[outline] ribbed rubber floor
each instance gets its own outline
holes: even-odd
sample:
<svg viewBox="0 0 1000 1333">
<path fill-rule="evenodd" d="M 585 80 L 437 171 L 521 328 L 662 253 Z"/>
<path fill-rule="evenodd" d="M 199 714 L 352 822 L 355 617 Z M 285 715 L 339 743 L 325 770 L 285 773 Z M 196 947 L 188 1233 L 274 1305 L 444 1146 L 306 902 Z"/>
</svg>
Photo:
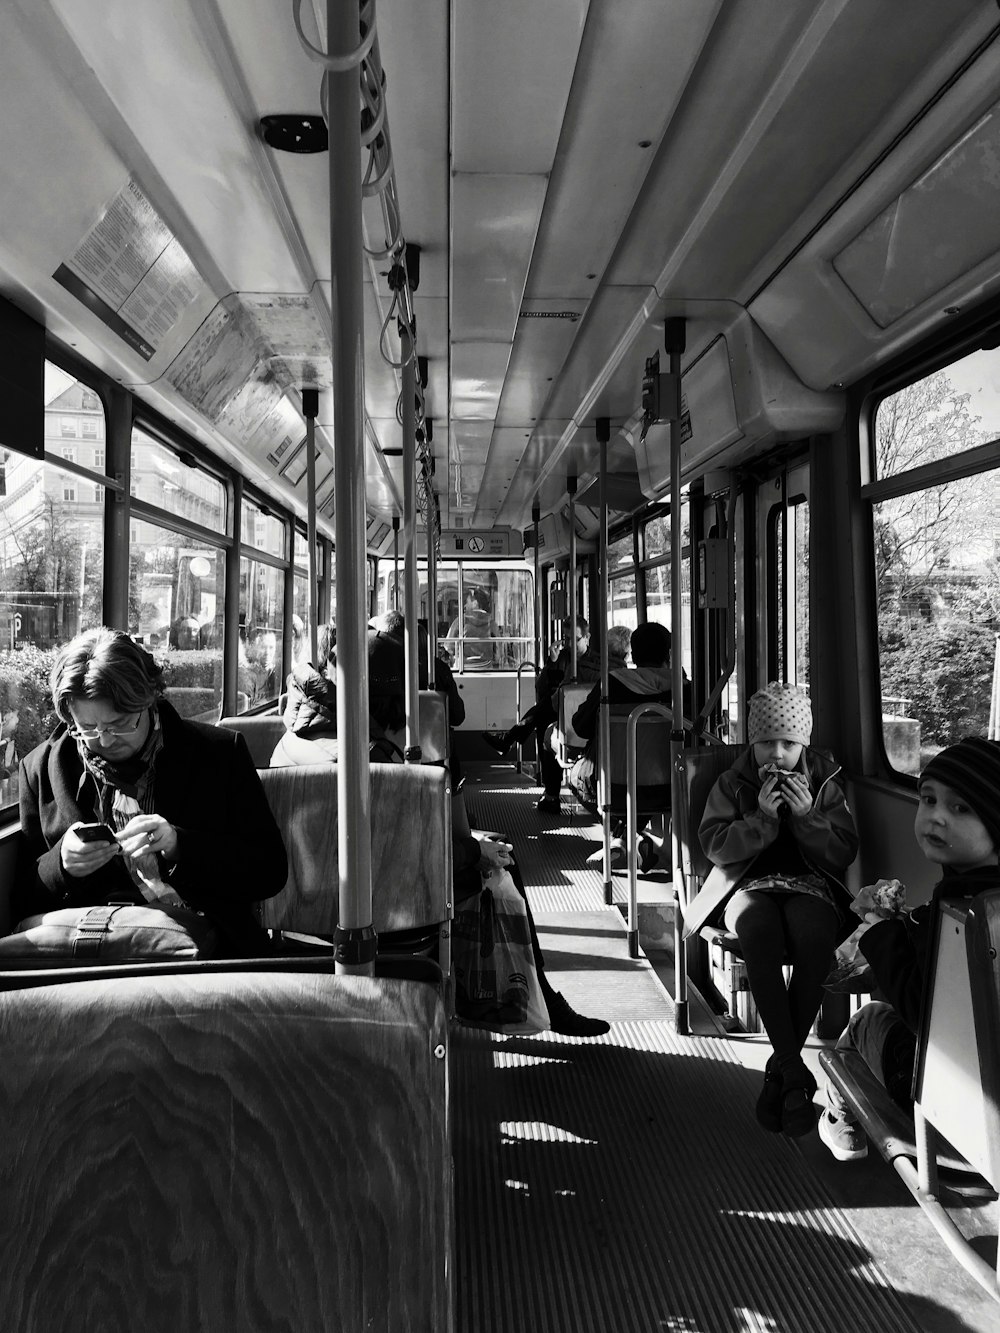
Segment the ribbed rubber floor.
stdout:
<svg viewBox="0 0 1000 1333">
<path fill-rule="evenodd" d="M 762 1131 L 752 1119 L 758 1077 L 739 1063 L 723 1041 L 674 1034 L 671 1003 L 644 961 L 628 959 L 618 912 L 604 907 L 601 874 L 583 867 L 598 826 L 543 818 L 532 808 L 538 789 L 486 773 L 466 788 L 473 824 L 509 833 L 522 863 L 550 971 L 576 1007 L 611 1020 L 610 1034 L 588 1042 L 558 1036 L 506 1037 L 457 1028 L 452 1041 L 456 1224 L 456 1328 L 459 1333 L 718 1333 L 755 1330 L 765 1333 L 920 1333 L 907 1311 L 792 1142 Z"/>
<path fill-rule="evenodd" d="M 751 1330 L 773 1333 L 914 1333 L 918 1329 L 839 1213 L 830 1207 L 791 1144 L 748 1123 L 750 1077 L 717 1040 L 675 1036 L 669 1020 L 614 1023 L 608 1037 L 586 1043 L 550 1035 L 509 1039 L 460 1029 L 453 1039 L 456 1194 L 456 1327 L 459 1333 L 661 1333 L 723 1333 Z"/>
</svg>

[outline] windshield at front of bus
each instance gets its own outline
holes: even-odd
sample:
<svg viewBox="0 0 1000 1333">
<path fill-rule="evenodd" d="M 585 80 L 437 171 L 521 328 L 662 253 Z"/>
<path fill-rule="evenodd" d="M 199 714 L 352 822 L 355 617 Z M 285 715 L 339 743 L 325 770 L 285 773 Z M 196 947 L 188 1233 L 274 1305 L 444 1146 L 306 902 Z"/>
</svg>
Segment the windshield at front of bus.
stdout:
<svg viewBox="0 0 1000 1333">
<path fill-rule="evenodd" d="M 439 654 L 458 672 L 489 671 L 515 671 L 521 663 L 532 660 L 534 648 L 534 608 L 532 572 L 523 566 L 474 566 L 453 564 L 438 565 L 435 615 Z M 396 572 L 391 569 L 382 585 L 381 610 L 403 605 L 403 575 L 400 569 L 397 594 Z M 419 569 L 419 597 L 420 619 L 428 618 L 428 594 L 426 568 Z"/>
</svg>

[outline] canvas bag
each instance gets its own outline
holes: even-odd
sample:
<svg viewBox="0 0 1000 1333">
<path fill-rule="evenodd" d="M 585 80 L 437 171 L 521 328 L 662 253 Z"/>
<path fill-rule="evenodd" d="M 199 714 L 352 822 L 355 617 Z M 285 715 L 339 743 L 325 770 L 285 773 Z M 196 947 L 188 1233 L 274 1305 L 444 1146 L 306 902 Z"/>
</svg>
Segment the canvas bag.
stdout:
<svg viewBox="0 0 1000 1333">
<path fill-rule="evenodd" d="M 482 890 L 466 899 L 455 913 L 452 929 L 457 1016 L 466 1024 L 498 1032 L 528 1034 L 546 1031 L 550 1022 L 534 961 L 526 906 L 508 871 L 498 867 L 485 879 Z"/>
<path fill-rule="evenodd" d="M 58 909 L 22 920 L 14 934 L 0 938 L 0 968 L 23 969 L 178 959 L 190 960 L 219 957 L 219 939 L 209 919 L 187 908 L 164 905 L 109 904 Z"/>
</svg>

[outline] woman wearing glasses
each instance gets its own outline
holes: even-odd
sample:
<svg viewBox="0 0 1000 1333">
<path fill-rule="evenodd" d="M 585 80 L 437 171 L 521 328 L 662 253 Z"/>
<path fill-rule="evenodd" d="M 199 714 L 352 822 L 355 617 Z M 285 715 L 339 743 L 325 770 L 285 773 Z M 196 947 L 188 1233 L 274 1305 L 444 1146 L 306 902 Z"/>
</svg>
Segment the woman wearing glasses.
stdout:
<svg viewBox="0 0 1000 1333">
<path fill-rule="evenodd" d="M 59 722 L 49 738 L 23 759 L 20 770 L 21 843 L 13 906 L 16 919 L 66 906 L 86 906 L 126 900 L 190 906 L 210 918 L 234 956 L 253 956 L 267 951 L 267 937 L 252 915 L 251 904 L 279 893 L 288 877 L 285 849 L 245 743 L 240 734 L 182 719 L 163 697 L 163 672 L 152 657 L 124 632 L 101 628 L 82 633 L 58 653 L 49 683 Z M 90 839 L 94 824 L 107 826 L 106 839 Z"/>
</svg>

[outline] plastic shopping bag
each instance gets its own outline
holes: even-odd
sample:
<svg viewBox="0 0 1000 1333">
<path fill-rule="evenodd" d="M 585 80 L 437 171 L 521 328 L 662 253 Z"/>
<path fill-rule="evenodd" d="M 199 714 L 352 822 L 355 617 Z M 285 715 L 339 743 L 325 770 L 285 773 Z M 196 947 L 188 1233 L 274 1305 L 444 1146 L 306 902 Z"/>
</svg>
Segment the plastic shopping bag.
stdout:
<svg viewBox="0 0 1000 1333">
<path fill-rule="evenodd" d="M 485 880 L 482 891 L 463 902 L 453 920 L 453 964 L 456 983 L 456 1013 L 468 1025 L 506 1033 L 530 1034 L 544 1031 L 550 1024 L 533 957 L 526 905 L 507 870 L 497 869 Z"/>
<path fill-rule="evenodd" d="M 836 949 L 832 968 L 824 983 L 824 989 L 838 993 L 871 994 L 875 984 L 871 967 L 859 947 L 859 940 L 870 927 L 868 923 L 862 923 Z"/>
<path fill-rule="evenodd" d="M 862 920 L 853 933 L 837 947 L 832 968 L 824 983 L 824 988 L 833 992 L 860 994 L 872 994 L 877 984 L 870 965 L 859 948 L 860 939 L 870 927 L 870 922 Z M 906 910 L 905 888 L 898 879 L 879 879 L 876 883 L 862 887 L 852 905 L 852 910 L 862 918 L 870 909 L 886 919 L 898 916 Z"/>
</svg>

